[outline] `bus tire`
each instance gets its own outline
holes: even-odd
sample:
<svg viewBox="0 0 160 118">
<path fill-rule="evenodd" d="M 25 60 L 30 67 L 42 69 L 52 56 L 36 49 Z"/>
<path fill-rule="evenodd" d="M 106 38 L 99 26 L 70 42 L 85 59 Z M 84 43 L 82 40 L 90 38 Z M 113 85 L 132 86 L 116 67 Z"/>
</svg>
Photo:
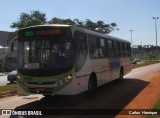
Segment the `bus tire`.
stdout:
<svg viewBox="0 0 160 118">
<path fill-rule="evenodd" d="M 120 70 L 119 81 L 123 81 L 124 71 L 124 70 L 122 66 Z"/>
<path fill-rule="evenodd" d="M 13 84 L 14 82 L 15 81 L 10 81 L 10 84 Z"/>
<path fill-rule="evenodd" d="M 88 96 L 92 96 L 94 94 L 97 87 L 97 78 L 95 73 L 92 73 L 90 76 L 88 83 Z"/>
<path fill-rule="evenodd" d="M 54 97 L 51 95 L 43 95 L 44 97 L 48 99 Z"/>
</svg>

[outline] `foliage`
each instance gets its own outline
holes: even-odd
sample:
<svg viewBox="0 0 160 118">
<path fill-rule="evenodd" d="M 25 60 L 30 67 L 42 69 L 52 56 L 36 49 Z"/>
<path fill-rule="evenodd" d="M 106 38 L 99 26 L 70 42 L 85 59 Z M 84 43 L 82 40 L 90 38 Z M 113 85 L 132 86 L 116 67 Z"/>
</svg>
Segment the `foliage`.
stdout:
<svg viewBox="0 0 160 118">
<path fill-rule="evenodd" d="M 25 27 L 36 25 L 39 25 L 47 23 L 46 19 L 45 15 L 46 17 L 46 14 L 39 11 L 31 11 L 31 13 L 30 14 L 26 13 L 21 13 L 20 18 L 19 17 L 18 21 L 11 23 L 13 24 L 9 27 L 19 29 Z"/>
<path fill-rule="evenodd" d="M 88 29 L 98 32 L 106 34 L 108 34 L 113 31 L 115 30 L 119 30 L 117 27 L 116 29 L 117 25 L 116 23 L 107 24 L 100 20 L 96 22 L 91 21 L 90 19 L 86 19 L 85 21 L 81 21 L 78 19 L 70 20 L 72 19 L 63 19 L 55 17 L 54 16 L 51 20 L 47 21 L 46 18 L 46 14 L 42 12 L 38 11 L 31 11 L 30 14 L 26 13 L 21 13 L 20 17 L 17 21 L 13 22 L 11 26 L 9 27 L 18 29 L 22 28 L 35 25 L 50 24 L 64 24 L 73 25 Z"/>
<path fill-rule="evenodd" d="M 160 50 L 160 46 L 148 45 L 134 45 L 133 48 L 136 49 L 146 51 L 144 50 L 148 51 L 157 50 L 155 49 Z"/>
<path fill-rule="evenodd" d="M 132 64 L 132 68 L 136 68 L 145 66 L 153 64 L 160 63 L 155 61 L 149 62 L 151 61 L 145 61 L 144 63 L 138 64 Z"/>
<path fill-rule="evenodd" d="M 116 23 L 106 24 L 102 21 L 100 20 L 96 22 L 91 21 L 90 19 L 86 19 L 85 21 L 81 21 L 77 19 L 72 20 L 70 19 L 62 19 L 55 17 L 53 18 L 49 21 L 47 22 L 50 24 L 65 24 L 78 26 L 84 28 L 95 31 L 101 33 L 108 34 L 113 31 L 115 30 L 119 30 L 117 27 L 116 29 L 117 25 Z"/>
<path fill-rule="evenodd" d="M 7 42 L 9 46 L 10 39 L 11 40 L 17 36 L 18 34 L 18 32 L 16 31 L 14 32 L 10 32 L 9 35 Z"/>
</svg>

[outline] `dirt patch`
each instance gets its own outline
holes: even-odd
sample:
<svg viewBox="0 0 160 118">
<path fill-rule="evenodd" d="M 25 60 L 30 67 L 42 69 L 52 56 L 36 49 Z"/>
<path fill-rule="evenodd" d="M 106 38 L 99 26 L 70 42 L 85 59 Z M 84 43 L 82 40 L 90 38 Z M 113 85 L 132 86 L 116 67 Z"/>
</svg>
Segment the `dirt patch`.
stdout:
<svg viewBox="0 0 160 118">
<path fill-rule="evenodd" d="M 138 94 L 124 109 L 129 109 L 133 110 L 144 109 L 152 109 L 155 104 L 160 100 L 160 72 L 156 72 L 154 73 L 149 75 L 144 79 L 151 83 L 146 87 L 145 87 L 143 91 Z M 125 113 L 123 112 L 125 111 L 126 113 L 126 110 L 122 111 L 122 112 L 118 113 L 120 114 L 116 116 L 116 118 L 142 118 L 146 116 L 143 115 L 120 115 Z"/>
<path fill-rule="evenodd" d="M 6 92 L 0 93 L 0 99 L 3 98 L 11 96 L 16 95 L 16 91 L 11 91 L 13 92 L 8 91 Z"/>
</svg>

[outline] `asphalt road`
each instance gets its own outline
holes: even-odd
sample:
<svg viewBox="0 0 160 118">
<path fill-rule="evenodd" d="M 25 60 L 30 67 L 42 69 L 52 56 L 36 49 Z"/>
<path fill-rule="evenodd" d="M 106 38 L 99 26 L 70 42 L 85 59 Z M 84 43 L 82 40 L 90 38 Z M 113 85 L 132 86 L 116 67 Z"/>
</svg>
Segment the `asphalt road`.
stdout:
<svg viewBox="0 0 160 118">
<path fill-rule="evenodd" d="M 81 109 L 90 109 L 88 110 L 95 109 L 109 109 L 107 110 L 114 109 L 122 109 L 130 103 L 149 83 L 149 80 L 146 80 L 147 76 L 152 73 L 159 71 L 160 71 L 160 64 L 153 64 L 155 65 L 151 65 L 135 69 L 131 72 L 125 76 L 125 78 L 123 82 L 115 81 L 109 83 L 98 88 L 94 96 L 90 97 L 89 98 L 85 92 L 81 94 L 73 96 L 55 96 L 51 98 L 45 98 L 41 95 L 20 96 L 14 96 L 0 99 L 0 109 L 46 109 L 44 110 L 51 109 L 56 109 L 54 110 L 61 109 L 71 109 L 69 112 L 72 112 L 71 110 L 74 108 L 73 113 L 74 115 L 66 115 L 62 113 L 58 115 L 53 115 L 55 116 L 53 117 L 62 118 L 80 118 L 93 118 L 102 117 L 106 118 L 106 116 L 104 115 L 96 116 L 98 115 L 79 115 L 81 114 L 76 115 L 74 114 L 76 114 L 74 110 L 76 109 L 80 110 L 76 112 L 80 112 L 84 110 Z M 115 115 L 107 116 L 108 117 L 114 117 L 116 114 Z M 18 118 L 15 116 L 11 116 L 11 118 Z M 27 118 L 27 115 L 22 117 Z M 116 111 L 117 113 L 120 111 Z M 63 112 L 66 113 L 66 111 Z"/>
</svg>

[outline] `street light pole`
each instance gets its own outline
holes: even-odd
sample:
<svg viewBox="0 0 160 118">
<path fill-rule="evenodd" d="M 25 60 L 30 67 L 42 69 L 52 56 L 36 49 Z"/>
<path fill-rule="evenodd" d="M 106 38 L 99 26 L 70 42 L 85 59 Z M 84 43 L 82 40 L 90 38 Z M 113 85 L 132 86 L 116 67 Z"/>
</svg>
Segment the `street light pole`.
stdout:
<svg viewBox="0 0 160 118">
<path fill-rule="evenodd" d="M 156 20 L 160 18 L 158 17 L 153 17 L 153 18 L 155 21 L 155 25 L 156 37 L 156 52 L 157 50 L 157 25 Z"/>
<path fill-rule="evenodd" d="M 132 34 L 133 30 L 129 30 L 131 33 L 131 54 L 133 57 L 133 49 L 132 38 Z"/>
<path fill-rule="evenodd" d="M 132 40 L 132 34 L 133 30 L 129 30 L 131 33 L 131 47 L 133 47 Z"/>
</svg>

